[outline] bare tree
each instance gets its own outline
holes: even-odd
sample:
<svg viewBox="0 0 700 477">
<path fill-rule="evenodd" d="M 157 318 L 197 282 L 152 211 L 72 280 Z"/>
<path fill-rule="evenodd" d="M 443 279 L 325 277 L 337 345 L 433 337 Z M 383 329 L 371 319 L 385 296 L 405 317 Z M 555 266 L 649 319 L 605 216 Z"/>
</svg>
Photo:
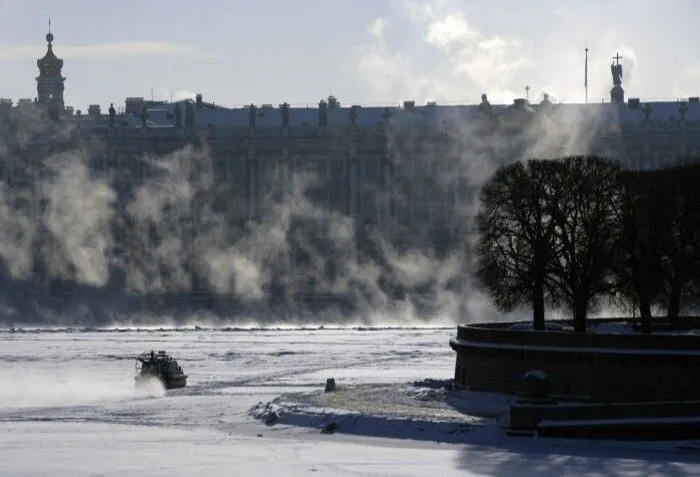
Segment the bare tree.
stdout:
<svg viewBox="0 0 700 477">
<path fill-rule="evenodd" d="M 676 166 L 660 172 L 659 181 L 665 189 L 664 194 L 659 200 L 663 199 L 663 228 L 664 232 L 663 251 L 665 262 L 667 317 L 670 321 L 676 320 L 679 314 L 683 291 L 689 288 L 693 281 L 698 281 L 698 243 L 700 239 L 700 211 L 697 206 L 700 202 L 700 163 L 685 161 Z"/>
<path fill-rule="evenodd" d="M 564 158 L 558 161 L 562 166 L 559 172 L 551 177 L 552 195 L 554 199 L 549 204 L 555 225 L 555 259 L 553 263 L 552 276 L 559 298 L 569 303 L 573 311 L 574 331 L 585 332 L 587 312 L 592 301 L 601 294 L 610 292 L 614 287 L 609 271 L 614 255 L 619 232 L 622 191 L 620 185 L 621 168 L 619 164 L 594 156 L 576 156 Z"/>
<path fill-rule="evenodd" d="M 545 328 L 545 304 L 547 275 L 553 246 L 554 223 L 548 210 L 551 199 L 548 178 L 559 165 L 552 161 L 531 160 L 526 163 L 520 162 L 501 167 L 485 185 L 481 193 L 481 207 L 476 218 L 478 232 L 476 277 L 491 294 L 496 306 L 503 311 L 510 311 L 519 305 L 530 303 L 533 307 L 533 328 L 540 330 Z"/>
<path fill-rule="evenodd" d="M 639 303 L 642 333 L 651 333 L 651 310 L 652 305 L 660 303 L 664 278 L 662 246 L 666 229 L 663 224 L 665 219 L 662 205 L 668 196 L 664 184 L 660 181 L 658 171 L 626 171 L 621 176 L 621 185 L 623 189 L 620 214 L 620 233 L 617 250 L 613 260 L 613 270 L 616 277 L 618 292 L 627 299 Z"/>
<path fill-rule="evenodd" d="M 481 193 L 481 207 L 477 215 L 476 278 L 489 292 L 498 308 L 507 312 L 522 304 L 532 304 L 534 329 L 544 329 L 544 303 L 567 303 L 572 309 L 575 332 L 586 331 L 586 319 L 589 309 L 601 295 L 616 293 L 639 302 L 643 332 L 651 332 L 651 306 L 666 301 L 669 319 L 677 318 L 684 291 L 700 285 L 700 188 L 700 164 L 685 165 L 671 170 L 635 172 L 623 170 L 619 163 L 595 156 L 577 156 L 551 160 L 531 160 L 501 167 L 485 185 Z"/>
</svg>

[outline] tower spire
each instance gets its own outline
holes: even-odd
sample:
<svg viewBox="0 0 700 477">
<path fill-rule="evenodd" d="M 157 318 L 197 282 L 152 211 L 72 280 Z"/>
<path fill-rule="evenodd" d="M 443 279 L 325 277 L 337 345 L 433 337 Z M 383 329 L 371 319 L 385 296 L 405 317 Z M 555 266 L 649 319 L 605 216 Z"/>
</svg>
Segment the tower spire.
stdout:
<svg viewBox="0 0 700 477">
<path fill-rule="evenodd" d="M 63 95 L 65 78 L 62 76 L 61 71 L 63 64 L 63 60 L 57 57 L 54 53 L 52 48 L 52 44 L 54 37 L 50 30 L 50 18 L 49 21 L 49 32 L 46 34 L 47 48 L 46 54 L 41 58 L 37 60 L 37 66 L 39 70 L 39 75 L 36 79 L 37 83 L 37 102 L 48 105 L 56 111 L 61 111 L 64 107 L 64 102 Z"/>
</svg>

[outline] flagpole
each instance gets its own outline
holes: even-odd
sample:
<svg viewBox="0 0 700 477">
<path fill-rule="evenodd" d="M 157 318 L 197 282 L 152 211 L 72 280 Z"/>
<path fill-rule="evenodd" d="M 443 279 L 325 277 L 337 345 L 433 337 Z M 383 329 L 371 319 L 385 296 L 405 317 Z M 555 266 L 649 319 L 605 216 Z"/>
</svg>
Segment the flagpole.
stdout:
<svg viewBox="0 0 700 477">
<path fill-rule="evenodd" d="M 588 52 L 589 50 L 587 46 L 585 49 L 585 74 L 584 78 L 585 96 L 585 103 L 588 103 Z"/>
</svg>

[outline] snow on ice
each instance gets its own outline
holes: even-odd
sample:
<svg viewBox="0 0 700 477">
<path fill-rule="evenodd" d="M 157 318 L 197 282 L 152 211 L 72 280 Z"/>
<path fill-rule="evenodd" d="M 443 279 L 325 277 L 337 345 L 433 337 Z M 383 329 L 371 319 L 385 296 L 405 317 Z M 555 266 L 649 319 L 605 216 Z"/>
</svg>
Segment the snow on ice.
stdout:
<svg viewBox="0 0 700 477">
<path fill-rule="evenodd" d="M 447 344 L 456 330 L 450 328 L 364 329 L 257 329 L 253 330 L 169 329 L 137 330 L 116 328 L 109 330 L 66 330 L 0 331 L 0 476 L 180 476 L 335 475 L 546 476 L 610 475 L 623 477 L 696 475 L 700 473 L 700 442 L 635 443 L 514 437 L 506 435 L 508 396 L 453 390 L 451 385 L 455 356 Z M 189 376 L 187 388 L 167 391 L 157 387 L 137 392 L 133 382 L 135 356 L 148 349 L 165 350 L 177 359 Z M 327 378 L 336 379 L 335 391 L 323 392 Z"/>
</svg>

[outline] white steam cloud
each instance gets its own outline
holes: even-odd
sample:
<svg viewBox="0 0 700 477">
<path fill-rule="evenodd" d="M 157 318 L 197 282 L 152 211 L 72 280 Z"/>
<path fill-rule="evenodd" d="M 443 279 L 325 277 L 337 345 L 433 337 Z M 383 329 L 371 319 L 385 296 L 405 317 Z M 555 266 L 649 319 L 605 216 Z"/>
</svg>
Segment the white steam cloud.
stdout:
<svg viewBox="0 0 700 477">
<path fill-rule="evenodd" d="M 407 19 L 412 29 L 411 41 L 396 46 L 388 40 L 389 22 L 384 18 L 376 18 L 368 28 L 369 42 L 356 49 L 356 68 L 372 88 L 375 100 L 385 103 L 398 102 L 407 99 L 419 101 L 463 101 L 474 102 L 482 92 L 487 92 L 493 101 L 510 102 L 521 87 L 514 84 L 513 75 L 534 64 L 522 50 L 521 42 L 516 38 L 481 31 L 454 2 L 430 2 L 402 1 L 394 3 L 394 13 L 400 18 Z M 419 38 L 423 41 L 416 45 L 415 38 Z"/>
<path fill-rule="evenodd" d="M 327 199 L 336 191 L 341 195 L 351 192 L 334 188 L 322 174 L 293 169 L 289 163 L 279 162 L 272 177 L 264 174 L 252 205 L 242 185 L 220 180 L 214 172 L 216 159 L 208 147 L 187 146 L 163 157 L 140 157 L 149 173 L 119 199 L 110 174 L 99 178 L 91 169 L 90 160 L 102 157 L 100 148 L 83 148 L 50 156 L 38 169 L 45 172 L 25 187 L 0 186 L 0 216 L 6 225 L 0 231 L 0 255 L 10 276 L 25 281 L 39 268 L 48 276 L 100 288 L 109 284 L 113 269 L 122 273 L 124 285 L 120 293 L 150 295 L 202 292 L 235 299 L 239 303 L 282 306 L 301 315 L 308 304 L 303 295 L 349 304 L 363 323 L 392 316 L 401 321 L 467 321 L 497 317 L 488 300 L 472 283 L 470 247 L 473 239 L 472 220 L 478 206 L 478 189 L 500 164 L 532 155 L 547 156 L 586 153 L 595 142 L 595 129 L 590 126 L 602 118 L 587 110 L 573 115 L 553 106 L 550 111 L 537 113 L 517 135 L 499 128 L 483 133 L 490 120 L 476 117 L 467 122 L 445 116 L 447 139 L 435 144 L 417 137 L 388 135 L 389 157 L 396 157 L 396 171 L 388 175 L 385 187 L 371 182 L 358 185 L 355 194 L 370 194 L 376 225 L 367 230 L 357 222 L 363 215 L 346 213 Z M 257 220 L 241 221 L 252 206 L 260 212 Z M 448 243 L 435 245 L 448 236 Z"/>
<path fill-rule="evenodd" d="M 42 192 L 49 205 L 42 219 L 48 230 L 60 246 L 66 262 L 53 272 L 59 277 L 69 264 L 74 268 L 75 280 L 88 285 L 101 286 L 107 283 L 109 270 L 108 266 L 112 243 L 110 227 L 116 194 L 106 181 L 93 177 L 87 167 L 85 155 L 75 151 L 51 157 L 48 164 L 52 177 L 42 184 Z"/>
<path fill-rule="evenodd" d="M 442 115 L 434 123 L 445 125 L 440 142 L 396 130 L 388 133 L 386 148 L 396 170 L 386 173 L 385 182 L 357 180 L 352 191 L 338 188 L 323 173 L 295 169 L 291 164 L 316 161 L 317 157 L 297 157 L 277 162 L 275 171 L 261 171 L 251 193 L 243 180 L 217 178 L 216 165 L 224 159 L 207 147 L 187 146 L 168 155 L 133 157 L 147 174 L 126 185 L 111 173 L 97 175 L 94 164 L 115 159 L 95 144 L 83 144 L 74 149 L 28 160 L 19 168 L 25 179 L 0 183 L 0 258 L 9 278 L 26 282 L 39 273 L 45 280 L 58 279 L 127 297 L 191 294 L 208 294 L 233 300 L 234 306 L 275 306 L 292 314 L 314 313 L 323 300 L 353 310 L 356 322 L 393 323 L 478 321 L 501 318 L 472 281 L 470 253 L 479 188 L 502 163 L 534 156 L 552 157 L 593 152 L 601 126 L 614 118 L 614 108 L 559 108 L 555 103 L 546 110 L 513 112 L 532 116 L 512 127 L 503 120 L 514 111 L 501 111 L 500 117 Z M 368 28 L 374 42 L 359 52 L 359 68 L 376 81 L 378 97 L 385 99 L 412 98 L 459 97 L 465 81 L 488 92 L 493 102 L 508 96 L 513 72 L 529 64 L 517 40 L 483 33 L 462 13 L 437 8 L 431 3 L 406 2 L 404 12 L 415 24 L 429 50 L 451 58 L 430 74 L 413 74 L 410 51 L 392 49 L 387 42 L 388 21 L 379 18 Z M 44 132 L 42 119 L 26 117 L 17 135 L 21 145 Z M 342 205 L 351 193 L 359 195 L 367 210 L 349 212 Z M 67 324 L 79 315 L 54 313 L 51 320 Z M 80 316 L 94 324 L 90 309 L 80 309 Z M 281 318 L 273 313 L 265 321 L 268 325 Z M 256 220 L 244 220 L 250 211 L 257 211 Z M 9 149 L 0 146 L 0 154 L 10 157 Z"/>
<path fill-rule="evenodd" d="M 40 162 L 9 163 L 16 175 L 13 184 L 0 183 L 0 218 L 4 226 L 0 229 L 0 257 L 7 266 L 12 277 L 25 279 L 39 267 L 43 267 L 48 277 L 74 280 L 88 285 L 101 286 L 107 283 L 111 233 L 109 228 L 115 196 L 114 192 L 107 182 L 96 177 L 88 168 L 87 162 L 91 154 L 84 150 L 73 150 L 68 152 L 53 155 Z"/>
</svg>

